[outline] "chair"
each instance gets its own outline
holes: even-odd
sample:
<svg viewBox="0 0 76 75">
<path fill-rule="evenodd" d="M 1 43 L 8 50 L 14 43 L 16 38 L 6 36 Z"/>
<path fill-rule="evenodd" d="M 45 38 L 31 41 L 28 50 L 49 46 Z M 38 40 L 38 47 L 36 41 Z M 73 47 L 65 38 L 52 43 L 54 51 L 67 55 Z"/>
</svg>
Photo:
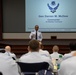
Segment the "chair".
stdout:
<svg viewBox="0 0 76 75">
<path fill-rule="evenodd" d="M 46 62 L 34 63 L 29 63 L 17 62 L 20 67 L 22 73 L 23 71 L 24 75 L 35 75 L 38 71 L 43 70 L 47 70 L 49 66 L 50 65 Z"/>
<path fill-rule="evenodd" d="M 3 75 L 1 71 L 0 74 L 1 75 Z"/>
</svg>

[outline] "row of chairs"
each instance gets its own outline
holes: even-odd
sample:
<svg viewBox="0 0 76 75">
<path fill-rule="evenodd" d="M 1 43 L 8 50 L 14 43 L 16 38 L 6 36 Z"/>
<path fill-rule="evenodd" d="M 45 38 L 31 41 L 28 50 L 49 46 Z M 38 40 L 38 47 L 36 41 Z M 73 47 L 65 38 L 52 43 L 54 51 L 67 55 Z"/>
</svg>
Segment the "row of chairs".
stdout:
<svg viewBox="0 0 76 75">
<path fill-rule="evenodd" d="M 28 63 L 18 62 L 16 63 L 20 66 L 21 72 L 25 75 L 52 75 L 52 72 L 50 71 L 48 71 L 49 64 L 47 62 L 35 63 Z"/>
<path fill-rule="evenodd" d="M 52 73 L 49 69 L 48 71 L 49 64 L 47 62 L 35 63 L 29 63 L 17 62 L 18 66 L 19 65 L 21 72 L 25 75 L 52 75 Z M 4 75 L 1 73 L 0 71 L 0 75 Z"/>
</svg>

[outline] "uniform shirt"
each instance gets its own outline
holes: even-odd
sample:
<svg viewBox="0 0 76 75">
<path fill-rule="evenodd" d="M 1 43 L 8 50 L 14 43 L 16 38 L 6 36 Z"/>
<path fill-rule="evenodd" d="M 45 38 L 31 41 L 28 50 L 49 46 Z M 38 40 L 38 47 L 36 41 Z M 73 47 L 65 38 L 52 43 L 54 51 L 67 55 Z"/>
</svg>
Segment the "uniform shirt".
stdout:
<svg viewBox="0 0 76 75">
<path fill-rule="evenodd" d="M 53 59 L 59 59 L 59 55 L 63 55 L 62 56 L 64 55 L 57 53 L 59 52 L 52 52 L 54 53 L 50 54 L 50 57 Z"/>
<path fill-rule="evenodd" d="M 15 59 L 16 61 L 16 55 L 13 53 L 9 52 L 5 52 L 5 54 Z"/>
<path fill-rule="evenodd" d="M 32 63 L 45 62 L 49 63 L 50 68 L 53 69 L 53 65 L 51 59 L 49 57 L 43 56 L 38 52 L 30 52 L 20 57 L 19 61 L 21 62 Z"/>
<path fill-rule="evenodd" d="M 58 75 L 76 75 L 76 56 L 69 58 L 63 61 L 62 61 L 59 72 L 58 71 Z"/>
<path fill-rule="evenodd" d="M 49 57 L 50 57 L 50 55 L 48 51 L 46 50 L 39 49 L 39 53 L 42 55 Z"/>
<path fill-rule="evenodd" d="M 4 54 L 5 53 L 0 53 L 0 72 L 4 73 L 2 74 L 5 75 L 19 75 L 18 70 L 18 66 L 16 62 L 10 57 Z"/>
<path fill-rule="evenodd" d="M 71 55 L 75 52 L 76 52 L 76 51 L 72 51 L 70 53 L 64 54 L 63 59 L 64 60 L 73 56 Z"/>
<path fill-rule="evenodd" d="M 29 36 L 30 39 L 36 39 L 36 31 L 32 31 Z M 42 33 L 38 31 L 37 32 L 37 40 L 42 41 Z M 30 37 L 34 36 L 33 37 L 33 38 Z"/>
</svg>

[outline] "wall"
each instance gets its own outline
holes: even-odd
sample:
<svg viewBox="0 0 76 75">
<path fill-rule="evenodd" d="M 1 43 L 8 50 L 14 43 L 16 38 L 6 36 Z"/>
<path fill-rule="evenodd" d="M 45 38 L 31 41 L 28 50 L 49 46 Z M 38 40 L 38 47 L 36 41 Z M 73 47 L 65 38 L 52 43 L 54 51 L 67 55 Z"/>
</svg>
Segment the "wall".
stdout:
<svg viewBox="0 0 76 75">
<path fill-rule="evenodd" d="M 53 36 L 57 36 L 57 39 L 76 39 L 76 33 L 42 33 L 43 37 L 43 39 L 50 39 L 52 35 Z M 3 39 L 29 39 L 29 34 L 31 33 L 3 33 Z"/>
<path fill-rule="evenodd" d="M 0 40 L 2 40 L 2 0 L 0 0 Z"/>
<path fill-rule="evenodd" d="M 2 6 L 3 10 L 3 39 L 28 39 L 29 35 L 29 33 L 25 33 L 25 20 L 24 16 L 25 10 L 24 12 L 25 7 L 24 3 L 25 5 L 25 0 L 2 0 L 2 2 L 3 8 Z M 43 35 L 43 39 L 50 39 L 52 35 L 53 36 L 57 36 L 57 39 L 76 39 L 76 33 L 42 33 Z"/>
</svg>

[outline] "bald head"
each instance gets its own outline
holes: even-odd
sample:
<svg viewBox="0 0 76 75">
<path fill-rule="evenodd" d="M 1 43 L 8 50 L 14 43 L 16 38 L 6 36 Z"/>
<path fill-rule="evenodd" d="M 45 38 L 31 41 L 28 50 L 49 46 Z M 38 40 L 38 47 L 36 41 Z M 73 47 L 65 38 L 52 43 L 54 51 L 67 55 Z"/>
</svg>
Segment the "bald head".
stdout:
<svg viewBox="0 0 76 75">
<path fill-rule="evenodd" d="M 53 51 L 54 52 L 58 52 L 59 50 L 59 48 L 56 44 L 55 47 L 54 45 L 52 49 Z"/>
<path fill-rule="evenodd" d="M 11 52 L 11 47 L 10 46 L 6 46 L 5 49 L 5 51 Z"/>
</svg>

